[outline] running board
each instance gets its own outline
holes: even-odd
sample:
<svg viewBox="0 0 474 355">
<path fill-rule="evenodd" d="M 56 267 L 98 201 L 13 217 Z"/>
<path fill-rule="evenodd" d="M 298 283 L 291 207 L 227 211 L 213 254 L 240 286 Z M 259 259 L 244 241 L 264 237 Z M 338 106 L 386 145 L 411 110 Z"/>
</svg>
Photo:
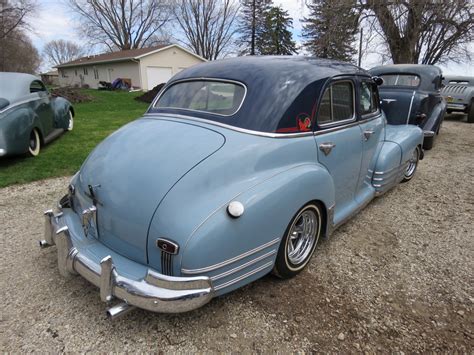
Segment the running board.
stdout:
<svg viewBox="0 0 474 355">
<path fill-rule="evenodd" d="M 62 134 L 64 133 L 64 129 L 60 128 L 56 128 L 58 129 L 54 129 L 47 137 L 44 138 L 45 145 L 46 144 L 50 142 L 58 137 Z"/>
</svg>

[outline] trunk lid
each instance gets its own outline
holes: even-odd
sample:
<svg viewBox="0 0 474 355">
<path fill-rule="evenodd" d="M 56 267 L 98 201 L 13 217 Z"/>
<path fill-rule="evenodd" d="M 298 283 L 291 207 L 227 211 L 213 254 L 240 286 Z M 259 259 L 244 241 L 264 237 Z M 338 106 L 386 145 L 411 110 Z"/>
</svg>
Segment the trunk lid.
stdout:
<svg viewBox="0 0 474 355">
<path fill-rule="evenodd" d="M 101 242 L 122 255 L 141 263 L 147 264 L 147 252 L 146 248 L 149 225 L 156 209 L 161 201 L 177 181 L 194 167 L 221 148 L 225 142 L 224 136 L 214 131 L 197 125 L 165 120 L 141 119 L 131 123 L 114 133 L 101 143 L 90 155 L 81 169 L 76 189 L 81 210 L 91 206 L 92 202 L 88 185 L 92 186 L 97 202 L 97 236 Z"/>
</svg>

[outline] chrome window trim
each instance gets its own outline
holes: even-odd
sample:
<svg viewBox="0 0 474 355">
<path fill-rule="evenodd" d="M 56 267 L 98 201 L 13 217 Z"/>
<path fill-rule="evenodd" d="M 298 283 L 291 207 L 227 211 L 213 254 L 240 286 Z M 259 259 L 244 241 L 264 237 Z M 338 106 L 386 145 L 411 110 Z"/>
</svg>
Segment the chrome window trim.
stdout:
<svg viewBox="0 0 474 355">
<path fill-rule="evenodd" d="M 221 127 L 242 133 L 271 138 L 293 138 L 298 137 L 309 136 L 313 135 L 313 132 L 283 133 L 279 133 L 263 132 L 252 130 L 242 128 L 219 122 L 195 117 L 177 114 L 165 113 L 158 113 L 147 113 L 143 116 L 163 116 L 173 118 L 180 118 L 191 121 L 194 121 Z"/>
<path fill-rule="evenodd" d="M 271 251 L 245 263 L 239 266 L 222 273 L 211 277 L 211 281 L 215 281 L 233 274 L 261 261 L 277 253 L 276 249 L 271 250 Z"/>
<path fill-rule="evenodd" d="M 33 98 L 16 102 L 1 110 L 0 109 L 0 114 L 5 112 L 15 107 L 26 103 L 43 99 L 44 98 L 38 97 L 34 98 Z"/>
<path fill-rule="evenodd" d="M 190 78 L 173 81 L 169 86 L 167 85 L 153 101 L 149 108 L 150 109 L 169 109 L 180 110 L 190 112 L 195 112 L 209 114 L 224 117 L 230 117 L 235 115 L 241 108 L 247 96 L 248 91 L 247 86 L 243 83 L 235 80 L 215 78 L 201 77 L 203 78 Z M 175 107 L 155 107 L 155 105 L 166 91 L 174 85 L 186 82 L 191 82 L 194 81 L 205 81 L 227 83 L 238 85 L 244 88 L 244 94 L 240 103 L 236 111 L 229 115 L 221 114 L 208 111 L 204 111 L 200 110 L 190 109 Z"/>
<path fill-rule="evenodd" d="M 397 81 L 398 83 L 399 78 L 402 74 L 404 76 L 408 76 L 410 75 L 418 77 L 420 83 L 416 86 L 408 85 L 396 85 L 398 84 L 392 85 L 383 84 L 380 86 L 390 88 L 403 88 L 405 89 L 410 88 L 417 89 L 420 87 L 422 80 L 421 76 L 418 74 L 410 72 L 388 72 L 386 73 L 376 75 L 380 77 L 381 77 L 389 75 L 396 75 L 398 76 Z"/>
<path fill-rule="evenodd" d="M 198 122 L 216 126 L 232 130 L 238 132 L 258 136 L 270 138 L 296 138 L 310 136 L 317 136 L 326 133 L 328 133 L 347 128 L 373 120 L 380 118 L 380 115 L 372 116 L 361 120 L 357 120 L 348 124 L 335 126 L 312 132 L 286 133 L 277 133 L 263 132 L 246 129 L 210 120 L 177 114 L 163 113 L 145 113 L 143 117 L 154 117 L 157 119 L 164 119 L 159 116 L 165 116 L 163 117 L 175 119 L 178 118 L 190 121 Z"/>
<path fill-rule="evenodd" d="M 377 116 L 381 114 L 381 107 L 379 102 L 377 105 L 377 110 L 373 112 L 362 114 L 359 116 L 362 118 L 368 118 L 373 116 Z M 369 84 L 373 84 L 370 81 L 370 79 L 361 79 L 360 82 L 361 86 L 363 82 L 368 82 Z M 373 90 L 372 92 L 374 92 Z M 378 99 L 380 99 L 379 97 Z M 376 101 L 377 103 L 377 100 Z M 359 107 L 360 109 L 360 106 Z"/>
<path fill-rule="evenodd" d="M 321 97 L 323 97 L 326 90 L 330 89 L 331 111 L 331 117 L 334 117 L 333 110 L 333 103 L 332 105 L 333 100 L 332 85 L 348 82 L 352 85 L 352 95 L 353 99 L 352 106 L 353 111 L 351 117 L 346 119 L 333 122 L 319 124 L 318 120 L 319 118 L 319 109 L 318 112 L 318 117 L 316 117 L 316 122 L 317 126 L 321 128 L 337 126 L 342 125 L 349 122 L 356 121 L 357 118 L 355 110 L 355 103 L 356 99 L 355 94 L 355 89 L 354 82 L 349 79 L 342 79 L 336 80 L 331 82 L 326 88 Z"/>
<path fill-rule="evenodd" d="M 230 286 L 251 276 L 255 274 L 268 268 L 273 266 L 273 262 L 271 261 L 247 273 L 229 281 L 220 285 L 214 287 L 214 290 L 218 291 L 219 290 Z"/>
<path fill-rule="evenodd" d="M 376 115 L 378 116 L 373 116 L 366 118 L 362 120 L 357 120 L 346 124 L 334 126 L 329 128 L 313 132 L 315 136 L 321 135 L 327 133 L 329 133 L 348 128 L 352 127 L 377 119 L 381 117 L 380 115 Z"/>
<path fill-rule="evenodd" d="M 254 254 L 271 246 L 279 242 L 280 238 L 276 238 L 266 243 L 246 252 L 232 258 L 216 264 L 206 267 L 195 269 L 181 269 L 182 273 L 189 274 L 195 274 L 212 271 L 228 265 L 235 262 Z"/>
</svg>

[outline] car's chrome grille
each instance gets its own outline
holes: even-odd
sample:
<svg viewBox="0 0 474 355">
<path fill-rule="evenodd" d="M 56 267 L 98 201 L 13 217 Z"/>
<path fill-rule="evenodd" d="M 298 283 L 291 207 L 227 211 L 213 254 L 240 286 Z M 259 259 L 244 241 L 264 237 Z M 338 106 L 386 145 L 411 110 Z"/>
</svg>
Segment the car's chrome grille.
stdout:
<svg viewBox="0 0 474 355">
<path fill-rule="evenodd" d="M 173 276 L 173 255 L 163 251 L 161 253 L 161 270 L 162 274 L 170 276 Z"/>
</svg>

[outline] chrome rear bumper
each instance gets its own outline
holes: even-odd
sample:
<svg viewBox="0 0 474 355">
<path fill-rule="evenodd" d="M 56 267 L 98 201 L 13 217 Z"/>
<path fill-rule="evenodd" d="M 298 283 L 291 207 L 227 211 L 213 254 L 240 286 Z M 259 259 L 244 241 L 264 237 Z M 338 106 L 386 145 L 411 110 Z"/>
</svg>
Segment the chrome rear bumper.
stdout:
<svg viewBox="0 0 474 355">
<path fill-rule="evenodd" d="M 169 313 L 177 313 L 189 311 L 200 307 L 207 303 L 213 298 L 214 290 L 210 278 L 205 276 L 191 277 L 173 277 L 160 274 L 148 268 L 146 274 L 142 279 L 136 280 L 123 276 L 118 272 L 110 255 L 105 257 L 98 263 L 93 261 L 80 252 L 80 248 L 75 246 L 71 231 L 62 219 L 63 213 L 54 214 L 52 210 L 47 210 L 45 214 L 45 239 L 39 242 L 42 248 L 57 245 L 59 271 L 64 277 L 73 274 L 79 274 L 100 289 L 100 297 L 102 301 L 108 302 L 115 298 L 122 299 L 126 303 L 108 311 L 109 316 L 115 317 L 118 313 L 128 311 L 130 306 L 134 306 L 154 312 Z"/>
</svg>

